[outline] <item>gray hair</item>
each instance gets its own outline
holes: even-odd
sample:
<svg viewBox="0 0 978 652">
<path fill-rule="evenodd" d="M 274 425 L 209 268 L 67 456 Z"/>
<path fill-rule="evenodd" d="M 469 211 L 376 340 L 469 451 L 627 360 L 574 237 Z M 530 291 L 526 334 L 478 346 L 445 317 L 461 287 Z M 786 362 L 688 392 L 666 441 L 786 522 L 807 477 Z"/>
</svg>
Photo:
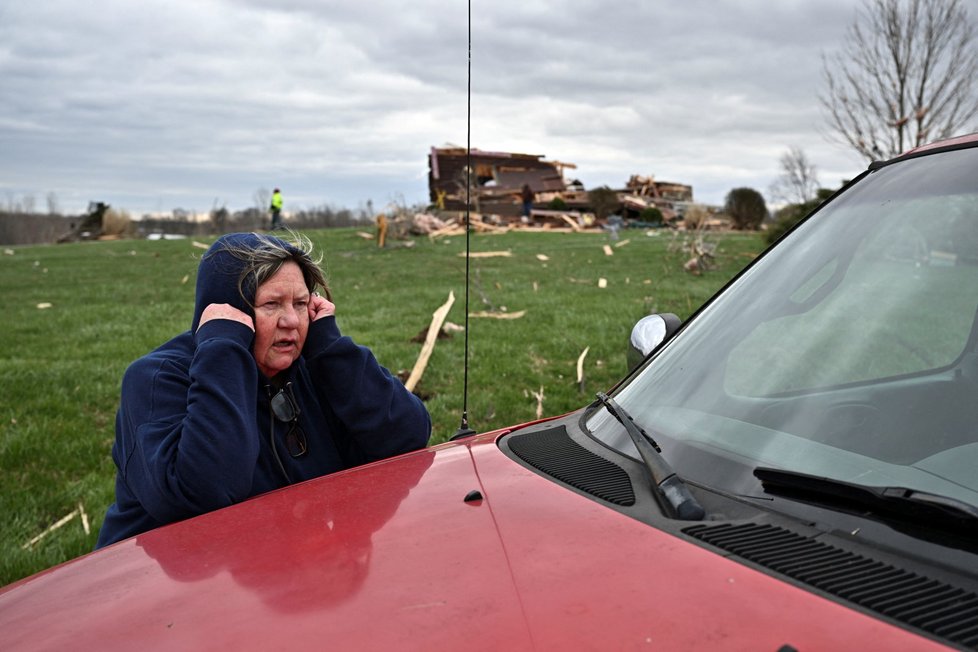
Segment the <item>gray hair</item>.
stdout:
<svg viewBox="0 0 978 652">
<path fill-rule="evenodd" d="M 278 272 L 286 262 L 295 262 L 301 270 L 306 286 L 311 294 L 319 286 L 328 300 L 332 299 L 326 276 L 320 266 L 322 254 L 314 258 L 312 241 L 307 237 L 289 230 L 287 239 L 258 233 L 251 233 L 256 241 L 247 245 L 226 243 L 224 251 L 245 263 L 237 282 L 240 295 L 251 304 L 256 290 Z"/>
</svg>

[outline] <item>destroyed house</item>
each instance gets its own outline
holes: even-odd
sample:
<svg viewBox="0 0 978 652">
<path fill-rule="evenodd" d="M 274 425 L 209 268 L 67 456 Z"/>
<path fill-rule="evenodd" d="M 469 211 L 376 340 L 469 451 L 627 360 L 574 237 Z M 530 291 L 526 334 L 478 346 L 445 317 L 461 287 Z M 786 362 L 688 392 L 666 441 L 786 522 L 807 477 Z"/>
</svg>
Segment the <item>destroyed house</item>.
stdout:
<svg viewBox="0 0 978 652">
<path fill-rule="evenodd" d="M 577 167 L 573 164 L 546 160 L 540 155 L 474 150 L 470 152 L 472 169 L 472 208 L 476 213 L 493 216 L 504 222 L 514 222 L 522 215 L 521 191 L 524 184 L 529 185 L 535 195 L 531 220 L 536 223 L 552 221 L 559 225 L 570 216 L 592 212 L 591 197 L 579 181 L 565 182 L 564 169 Z M 659 181 L 652 176 L 632 175 L 623 189 L 612 190 L 618 197 L 618 205 L 612 212 L 631 220 L 640 220 L 646 208 L 657 207 L 667 223 L 681 215 L 684 205 L 693 202 L 692 186 L 680 183 Z M 431 204 L 441 210 L 464 211 L 466 207 L 466 172 L 468 157 L 465 147 L 446 146 L 441 148 L 432 147 L 429 156 L 429 197 Z M 552 208 L 559 199 L 560 208 Z"/>
<path fill-rule="evenodd" d="M 567 189 L 563 178 L 563 169 L 577 167 L 571 164 L 543 160 L 542 155 L 482 151 L 474 148 L 471 152 L 472 175 L 471 179 L 473 208 L 478 212 L 495 214 L 505 218 L 515 218 L 521 214 L 520 192 L 525 183 L 536 193 L 560 193 Z M 432 148 L 429 157 L 429 193 L 431 203 L 443 210 L 464 210 L 466 199 L 466 167 L 468 159 L 466 149 L 461 147 Z"/>
<path fill-rule="evenodd" d="M 658 199 L 665 201 L 678 202 L 693 202 L 692 187 L 685 184 L 657 181 L 652 176 L 632 175 L 629 180 L 623 192 L 633 195 Z"/>
<path fill-rule="evenodd" d="M 653 207 L 658 208 L 666 222 L 671 222 L 679 216 L 682 210 L 682 206 L 693 202 L 693 191 L 690 185 L 671 182 L 656 181 L 652 176 L 633 175 L 628 181 L 624 189 L 617 191 L 622 204 L 621 211 L 624 217 L 634 219 L 641 219 L 642 213 L 646 208 Z"/>
</svg>

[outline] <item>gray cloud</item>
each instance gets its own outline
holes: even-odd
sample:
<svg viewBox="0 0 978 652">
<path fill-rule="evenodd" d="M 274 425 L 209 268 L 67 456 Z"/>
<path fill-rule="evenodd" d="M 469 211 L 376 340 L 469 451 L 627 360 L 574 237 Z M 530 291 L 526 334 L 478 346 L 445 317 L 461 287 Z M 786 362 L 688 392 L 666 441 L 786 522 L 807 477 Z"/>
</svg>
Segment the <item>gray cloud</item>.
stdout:
<svg viewBox="0 0 978 652">
<path fill-rule="evenodd" d="M 377 207 L 396 197 L 412 203 L 426 200 L 426 156 L 430 146 L 466 142 L 467 5 L 423 0 L 407 5 L 384 0 L 368 3 L 273 0 L 147 1 L 93 0 L 85 4 L 53 0 L 0 8 L 0 192 L 9 196 L 58 194 L 61 207 L 79 211 L 92 199 L 104 200 L 136 213 L 181 207 L 204 211 L 217 201 L 233 208 L 247 208 L 257 187 L 282 186 L 288 210 L 324 204 L 354 207 L 370 198 Z M 589 187 L 620 184 L 636 172 L 692 184 L 697 200 L 720 204 L 728 189 L 745 184 L 765 192 L 778 172 L 778 157 L 790 146 L 803 147 L 827 186 L 858 173 L 863 162 L 823 136 L 817 100 L 821 53 L 837 48 L 854 13 L 853 1 L 783 2 L 688 0 L 682 3 L 622 2 L 610 5 L 578 0 L 472 3 L 472 145 L 478 148 L 536 153 L 579 165 L 574 174 Z"/>
</svg>

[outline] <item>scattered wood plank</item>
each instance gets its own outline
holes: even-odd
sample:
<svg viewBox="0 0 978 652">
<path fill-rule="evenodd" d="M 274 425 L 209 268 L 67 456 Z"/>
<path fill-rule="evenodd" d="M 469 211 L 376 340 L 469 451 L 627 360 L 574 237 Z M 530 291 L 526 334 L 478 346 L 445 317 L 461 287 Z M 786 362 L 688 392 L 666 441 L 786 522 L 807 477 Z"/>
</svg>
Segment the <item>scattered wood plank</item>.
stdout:
<svg viewBox="0 0 978 652">
<path fill-rule="evenodd" d="M 385 245 L 386 235 L 388 227 L 388 221 L 385 215 L 382 213 L 376 217 L 378 248 L 383 248 Z"/>
<path fill-rule="evenodd" d="M 192 246 L 203 249 L 209 249 L 210 245 L 197 241 L 192 241 Z"/>
<path fill-rule="evenodd" d="M 598 279 L 598 286 L 599 288 L 604 289 L 607 287 L 608 283 L 607 279 L 602 277 Z"/>
<path fill-rule="evenodd" d="M 612 256 L 615 254 L 614 253 L 611 247 L 607 244 L 604 244 L 606 245 L 603 245 L 603 250 L 606 256 Z"/>
<path fill-rule="evenodd" d="M 531 395 L 537 400 L 536 410 L 535 414 L 537 419 L 541 419 L 543 415 L 544 388 L 541 384 L 539 392 L 531 391 Z"/>
<path fill-rule="evenodd" d="M 374 234 L 369 233 L 367 232 L 359 231 L 355 233 L 359 237 L 366 240 L 372 240 L 375 238 Z"/>
<path fill-rule="evenodd" d="M 584 375 L 583 366 L 584 360 L 589 351 L 589 347 L 586 347 L 578 357 L 576 366 L 577 376 L 577 382 L 579 391 L 584 392 Z"/>
<path fill-rule="evenodd" d="M 581 228 L 579 224 L 569 216 L 565 214 L 561 214 L 557 217 L 559 217 L 563 220 L 570 225 L 571 229 L 575 232 L 581 231 Z"/>
<path fill-rule="evenodd" d="M 510 230 L 510 226 L 498 226 L 486 223 L 479 220 L 470 220 L 470 226 L 471 228 L 481 232 L 496 233 L 505 233 Z M 463 223 L 463 231 L 464 229 L 464 221 Z"/>
<path fill-rule="evenodd" d="M 516 229 L 518 232 L 539 233 L 568 233 L 583 232 L 601 234 L 605 234 L 604 230 L 586 229 L 573 229 L 569 227 L 551 227 L 547 226 L 543 227 L 531 227 L 521 226 Z"/>
<path fill-rule="evenodd" d="M 30 548 L 37 544 L 44 538 L 69 523 L 77 516 L 81 516 L 82 525 L 87 535 L 90 531 L 87 515 L 80 501 L 76 508 L 40 533 L 21 546 L 25 550 Z"/>
<path fill-rule="evenodd" d="M 503 257 L 510 257 L 513 255 L 511 251 L 488 251 L 486 252 L 470 252 L 468 256 L 472 258 L 480 258 Z M 468 254 L 462 252 L 457 255 L 464 258 Z"/>
<path fill-rule="evenodd" d="M 413 391 L 423 374 L 434 347 L 435 342 L 450 308 L 455 300 L 454 292 L 450 291 L 447 301 L 434 312 L 421 352 L 405 384 L 408 391 Z"/>
<path fill-rule="evenodd" d="M 630 240 L 631 239 L 626 239 L 616 243 L 614 246 L 617 248 L 619 248 L 629 244 Z"/>
<path fill-rule="evenodd" d="M 524 309 L 523 311 L 509 312 L 492 312 L 488 311 L 472 312 L 468 313 L 470 318 L 491 318 L 505 320 L 509 320 L 521 318 L 527 313 Z"/>
<path fill-rule="evenodd" d="M 86 535 L 90 534 L 90 528 L 88 516 L 81 502 L 79 502 L 77 508 L 80 515 L 82 521 L 82 525 Z"/>
<path fill-rule="evenodd" d="M 438 238 L 457 235 L 465 235 L 465 228 L 456 224 L 452 224 L 442 228 L 435 230 L 428 234 L 429 240 L 434 240 Z"/>
</svg>

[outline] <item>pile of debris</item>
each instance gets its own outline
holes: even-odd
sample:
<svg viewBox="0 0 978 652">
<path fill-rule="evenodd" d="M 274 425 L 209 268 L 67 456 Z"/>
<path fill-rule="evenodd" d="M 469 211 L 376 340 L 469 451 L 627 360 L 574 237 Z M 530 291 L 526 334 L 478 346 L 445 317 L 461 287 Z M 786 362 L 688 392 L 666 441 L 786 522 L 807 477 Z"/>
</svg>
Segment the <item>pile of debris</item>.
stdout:
<svg viewBox="0 0 978 652">
<path fill-rule="evenodd" d="M 102 202 L 90 202 L 86 213 L 79 223 L 70 223 L 69 230 L 57 239 L 57 243 L 73 242 L 84 240 L 95 240 L 103 237 L 103 221 L 110 208 L 109 204 Z"/>
<path fill-rule="evenodd" d="M 468 153 L 464 147 L 447 146 L 440 148 L 432 147 L 429 156 L 429 200 L 439 213 L 465 211 L 467 197 L 471 202 L 472 211 L 483 221 L 495 226 L 524 225 L 528 226 L 569 228 L 575 230 L 603 227 L 605 207 L 600 212 L 592 205 L 593 197 L 579 180 L 565 181 L 564 171 L 578 167 L 571 163 L 544 160 L 543 155 L 483 151 L 475 148 Z M 641 221 L 649 208 L 657 208 L 664 224 L 668 225 L 680 219 L 686 206 L 693 202 L 692 186 L 678 183 L 657 181 L 651 176 L 633 175 L 622 189 L 608 189 L 617 199 L 617 205 L 610 206 L 610 213 L 630 222 Z M 533 193 L 532 207 L 528 216 L 524 216 L 522 191 L 527 185 Z"/>
</svg>

